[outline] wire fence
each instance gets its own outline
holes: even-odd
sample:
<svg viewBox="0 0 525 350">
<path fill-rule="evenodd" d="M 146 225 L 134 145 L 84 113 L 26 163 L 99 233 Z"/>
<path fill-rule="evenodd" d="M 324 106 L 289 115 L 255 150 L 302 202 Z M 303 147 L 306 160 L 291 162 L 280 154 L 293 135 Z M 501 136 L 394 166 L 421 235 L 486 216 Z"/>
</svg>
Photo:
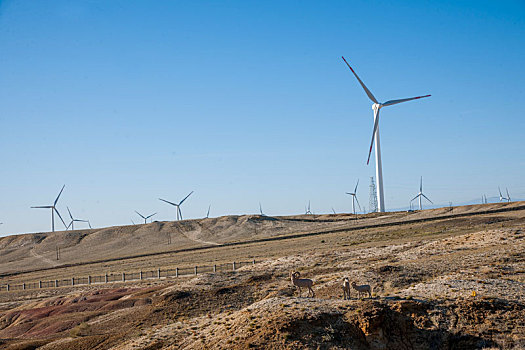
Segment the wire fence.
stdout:
<svg viewBox="0 0 525 350">
<path fill-rule="evenodd" d="M 26 282 L 14 284 L 4 284 L 0 285 L 0 291 L 7 292 L 37 289 L 66 287 L 81 285 L 102 284 L 119 282 L 136 281 L 151 279 L 158 279 L 194 275 L 206 273 L 213 273 L 234 271 L 244 266 L 255 264 L 255 259 L 251 261 L 246 261 L 227 263 L 215 265 L 203 265 L 190 267 L 172 268 L 159 268 L 155 270 L 114 273 L 106 273 L 103 275 L 93 275 L 51 280 Z"/>
</svg>

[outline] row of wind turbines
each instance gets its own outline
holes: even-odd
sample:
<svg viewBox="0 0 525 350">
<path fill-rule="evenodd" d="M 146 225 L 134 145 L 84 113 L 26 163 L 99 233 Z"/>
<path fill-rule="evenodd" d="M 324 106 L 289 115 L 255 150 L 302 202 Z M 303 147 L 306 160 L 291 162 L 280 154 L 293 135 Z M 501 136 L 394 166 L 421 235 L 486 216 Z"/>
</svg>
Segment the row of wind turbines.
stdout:
<svg viewBox="0 0 525 350">
<path fill-rule="evenodd" d="M 410 200 L 410 208 L 412 208 L 412 202 L 417 199 L 419 203 L 419 210 L 423 210 L 422 199 L 424 198 L 432 204 L 434 204 L 423 192 L 423 182 L 421 176 L 420 181 L 420 185 L 418 194 Z M 357 190 L 359 183 L 359 178 L 353 192 L 344 192 L 352 197 L 352 211 L 354 215 L 357 213 L 355 207 L 356 202 L 360 211 L 362 210 L 357 197 Z M 506 189 L 507 197 L 503 196 L 500 187 L 498 187 L 499 195 L 499 202 L 507 201 L 505 202 L 511 202 L 510 194 L 507 187 Z M 486 195 L 482 195 L 481 204 L 488 204 L 488 201 Z"/>
</svg>

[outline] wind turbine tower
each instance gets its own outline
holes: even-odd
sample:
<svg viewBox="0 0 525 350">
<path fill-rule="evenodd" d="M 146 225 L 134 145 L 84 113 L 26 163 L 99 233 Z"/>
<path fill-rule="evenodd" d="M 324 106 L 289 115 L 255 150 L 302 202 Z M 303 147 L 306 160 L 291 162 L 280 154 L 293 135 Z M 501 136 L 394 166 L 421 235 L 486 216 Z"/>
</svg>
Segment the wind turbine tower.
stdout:
<svg viewBox="0 0 525 350">
<path fill-rule="evenodd" d="M 378 212 L 384 212 L 385 208 L 383 186 L 382 168 L 380 147 L 379 126 L 379 113 L 381 108 L 393 105 L 400 103 L 422 98 L 428 97 L 431 95 L 427 95 L 395 100 L 390 100 L 383 103 L 379 102 L 361 80 L 356 73 L 344 58 L 343 56 L 342 58 L 348 67 L 352 72 L 369 98 L 373 103 L 372 107 L 374 116 L 374 124 L 371 143 L 368 155 L 367 165 L 369 163 L 371 152 L 375 140 L 376 177 L 378 189 L 377 195 L 378 207 Z"/>
</svg>

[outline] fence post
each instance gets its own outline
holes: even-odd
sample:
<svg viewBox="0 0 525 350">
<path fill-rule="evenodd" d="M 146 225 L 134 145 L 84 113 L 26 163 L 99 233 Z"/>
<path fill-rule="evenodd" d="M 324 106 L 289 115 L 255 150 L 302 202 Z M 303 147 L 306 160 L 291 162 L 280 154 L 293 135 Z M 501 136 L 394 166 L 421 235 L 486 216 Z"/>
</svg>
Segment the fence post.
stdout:
<svg viewBox="0 0 525 350">
<path fill-rule="evenodd" d="M 143 278 L 143 273 L 141 270 L 139 274 L 139 279 L 142 280 Z"/>
<path fill-rule="evenodd" d="M 71 285 L 74 286 L 74 277 L 72 277 L 71 280 Z"/>
<path fill-rule="evenodd" d="M 253 259 L 253 265 L 255 265 L 256 261 L 255 263 L 255 259 Z"/>
<path fill-rule="evenodd" d="M 122 282 L 125 282 L 125 272 L 123 272 L 122 275 Z"/>
<path fill-rule="evenodd" d="M 58 280 L 55 280 L 55 288 L 58 288 Z"/>
<path fill-rule="evenodd" d="M 8 283 L 6 288 L 7 290 L 8 293 L 10 290 L 10 286 Z"/>
<path fill-rule="evenodd" d="M 24 281 L 23 286 L 23 290 L 27 289 L 26 288 L 26 285 Z"/>
<path fill-rule="evenodd" d="M 235 260 L 233 263 L 233 271 L 235 271 L 236 265 Z"/>
<path fill-rule="evenodd" d="M 175 271 L 175 277 L 178 277 L 179 272 L 179 268 L 177 267 Z"/>
<path fill-rule="evenodd" d="M 105 273 L 105 283 L 108 283 L 108 275 L 109 274 Z"/>
<path fill-rule="evenodd" d="M 216 265 L 213 265 L 213 272 L 216 273 Z"/>
<path fill-rule="evenodd" d="M 39 288 L 42 288 L 42 281 L 39 281 Z"/>
<path fill-rule="evenodd" d="M 194 273 L 196 276 L 198 272 L 197 271 L 197 266 L 195 266 L 194 269 Z"/>
<path fill-rule="evenodd" d="M 91 276 L 88 275 L 88 284 L 91 284 Z"/>
<path fill-rule="evenodd" d="M 160 277 L 161 271 L 160 273 L 160 268 L 158 268 L 157 271 L 157 278 L 160 279 L 161 275 Z"/>
</svg>

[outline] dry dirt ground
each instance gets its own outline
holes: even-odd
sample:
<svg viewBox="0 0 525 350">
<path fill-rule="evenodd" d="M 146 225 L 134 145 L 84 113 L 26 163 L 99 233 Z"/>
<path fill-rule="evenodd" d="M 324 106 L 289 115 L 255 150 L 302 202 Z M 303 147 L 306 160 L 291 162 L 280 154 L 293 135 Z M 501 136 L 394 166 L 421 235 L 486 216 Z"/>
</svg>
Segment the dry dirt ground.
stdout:
<svg viewBox="0 0 525 350">
<path fill-rule="evenodd" d="M 195 230 L 182 231 L 184 236 L 208 242 L 225 243 L 252 239 L 251 243 L 232 246 L 212 246 L 208 249 L 78 265 L 31 272 L 29 261 L 23 263 L 21 273 L 10 265 L 3 271 L 18 272 L 1 278 L 0 284 L 39 279 L 90 273 L 94 270 L 124 271 L 151 266 L 191 266 L 197 262 L 217 262 L 254 257 L 258 263 L 231 272 L 120 283 L 9 292 L 0 292 L 0 349 L 244 349 L 248 348 L 291 349 L 479 349 L 488 348 L 525 349 L 525 208 L 521 202 L 512 204 L 454 208 L 451 213 L 470 214 L 451 218 L 446 208 L 413 213 L 391 213 L 362 218 L 357 223 L 348 218 L 329 216 L 284 218 L 276 223 L 269 218 L 258 218 L 259 229 L 250 236 L 238 221 L 249 222 L 253 217 L 233 217 L 231 225 L 216 225 L 205 234 L 197 234 Z M 353 290 L 351 300 L 343 300 L 342 279 L 346 276 L 360 284 L 369 283 L 373 289 L 372 298 L 359 298 Z M 315 298 L 300 297 L 288 278 L 291 269 L 314 281 Z M 309 232 L 316 234 L 258 242 L 253 239 Z M 51 258 L 37 244 L 31 243 L 36 255 L 29 255 L 27 259 Z M 488 209 L 497 210 L 506 207 L 514 210 L 479 214 Z M 438 218 L 434 220 L 416 221 L 412 218 Z M 17 237 L 10 240 L 15 242 L 29 239 Z M 99 241 L 110 245 L 113 238 Z M 379 222 L 387 225 L 370 227 Z M 182 223 L 163 223 L 169 226 Z"/>
</svg>

